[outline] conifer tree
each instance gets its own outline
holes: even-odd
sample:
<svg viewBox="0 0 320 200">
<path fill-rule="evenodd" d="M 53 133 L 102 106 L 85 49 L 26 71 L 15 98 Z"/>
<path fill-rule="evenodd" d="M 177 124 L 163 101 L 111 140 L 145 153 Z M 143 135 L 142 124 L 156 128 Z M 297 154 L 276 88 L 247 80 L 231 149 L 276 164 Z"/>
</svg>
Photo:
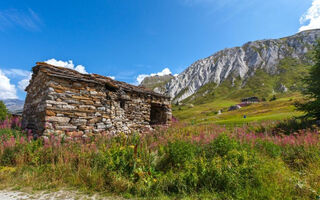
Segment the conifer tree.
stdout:
<svg viewBox="0 0 320 200">
<path fill-rule="evenodd" d="M 314 118 L 319 120 L 320 118 L 320 40 L 318 40 L 316 47 L 315 45 L 314 54 L 314 64 L 311 69 L 309 75 L 305 78 L 304 83 L 305 81 L 306 87 L 302 93 L 305 95 L 308 100 L 306 103 L 297 103 L 296 105 L 299 111 L 300 110 L 306 112 L 306 113 L 305 117 L 309 117 Z"/>
</svg>

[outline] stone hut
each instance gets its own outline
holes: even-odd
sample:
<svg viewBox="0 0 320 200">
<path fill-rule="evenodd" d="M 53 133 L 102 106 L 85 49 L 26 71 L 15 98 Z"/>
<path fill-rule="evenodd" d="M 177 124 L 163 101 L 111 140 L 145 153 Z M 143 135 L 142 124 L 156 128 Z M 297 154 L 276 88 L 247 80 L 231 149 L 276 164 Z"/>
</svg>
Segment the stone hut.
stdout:
<svg viewBox="0 0 320 200">
<path fill-rule="evenodd" d="M 32 130 L 37 136 L 54 134 L 63 135 L 89 136 L 103 132 L 111 134 L 116 134 L 122 132 L 128 134 L 135 131 L 140 132 L 146 129 L 151 129 L 153 125 L 161 125 L 169 124 L 172 118 L 170 98 L 141 87 L 134 86 L 123 82 L 113 80 L 107 77 L 95 74 L 82 74 L 74 70 L 55 66 L 40 62 L 33 69 L 33 74 L 29 85 L 26 89 L 27 95 L 22 116 L 22 126 Z"/>
<path fill-rule="evenodd" d="M 241 102 L 244 103 L 256 103 L 260 102 L 260 101 L 258 97 L 249 97 L 241 99 Z"/>
</svg>

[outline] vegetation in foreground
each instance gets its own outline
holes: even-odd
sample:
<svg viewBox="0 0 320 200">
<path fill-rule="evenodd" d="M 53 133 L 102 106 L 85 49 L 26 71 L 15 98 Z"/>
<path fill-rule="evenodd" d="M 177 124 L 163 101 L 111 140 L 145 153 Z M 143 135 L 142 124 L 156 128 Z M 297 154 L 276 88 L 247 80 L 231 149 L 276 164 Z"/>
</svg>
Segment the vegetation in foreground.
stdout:
<svg viewBox="0 0 320 200">
<path fill-rule="evenodd" d="M 288 135 L 275 133 L 281 132 L 281 124 L 266 123 L 230 129 L 215 125 L 187 126 L 183 124 L 175 124 L 169 129 L 160 128 L 156 131 L 140 135 L 120 136 L 111 138 L 106 135 L 85 140 L 78 138 L 65 138 L 53 137 L 34 140 L 25 132 L 21 132 L 19 120 L 5 120 L 1 125 L 0 162 L 0 182 L 2 186 L 21 187 L 31 187 L 35 189 L 55 189 L 63 187 L 72 187 L 89 192 L 99 192 L 128 197 L 167 199 L 172 197 L 180 199 L 318 199 L 320 192 L 320 163 L 319 128 L 314 126 L 307 130 L 299 130 Z"/>
<path fill-rule="evenodd" d="M 3 101 L 0 101 L 0 119 L 1 121 L 5 120 L 8 115 L 8 111 Z"/>
</svg>

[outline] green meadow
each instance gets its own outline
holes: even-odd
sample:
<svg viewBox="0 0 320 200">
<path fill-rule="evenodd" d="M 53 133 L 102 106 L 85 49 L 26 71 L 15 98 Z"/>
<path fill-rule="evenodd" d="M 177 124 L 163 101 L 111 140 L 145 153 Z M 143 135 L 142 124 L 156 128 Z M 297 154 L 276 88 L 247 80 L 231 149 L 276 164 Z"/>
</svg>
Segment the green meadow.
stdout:
<svg viewBox="0 0 320 200">
<path fill-rule="evenodd" d="M 194 105 L 188 104 L 181 106 L 173 106 L 173 115 L 180 121 L 189 123 L 194 124 L 206 124 L 213 123 L 223 125 L 241 125 L 247 123 L 254 122 L 258 122 L 270 120 L 281 120 L 300 116 L 304 113 L 298 112 L 293 104 L 297 101 L 303 101 L 303 96 L 298 93 L 290 93 L 292 94 L 280 95 L 276 96 L 276 100 L 272 101 L 265 101 L 258 103 L 254 103 L 250 105 L 237 110 L 232 111 L 228 111 L 229 107 L 240 103 L 240 98 L 238 101 L 234 100 L 225 100 L 223 99 L 213 100 L 210 102 L 198 105 Z M 219 110 L 221 110 L 222 114 L 218 114 Z"/>
</svg>

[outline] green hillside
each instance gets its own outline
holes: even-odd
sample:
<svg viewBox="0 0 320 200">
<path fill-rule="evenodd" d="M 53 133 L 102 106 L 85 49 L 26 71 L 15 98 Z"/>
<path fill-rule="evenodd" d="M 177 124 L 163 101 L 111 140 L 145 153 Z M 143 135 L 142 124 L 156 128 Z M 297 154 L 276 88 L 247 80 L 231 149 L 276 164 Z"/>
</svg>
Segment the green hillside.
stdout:
<svg viewBox="0 0 320 200">
<path fill-rule="evenodd" d="M 282 59 L 277 69 L 277 71 L 272 74 L 268 73 L 261 69 L 258 69 L 255 73 L 255 75 L 247 79 L 241 80 L 240 77 L 233 77 L 228 79 L 220 84 L 218 87 L 216 83 L 209 83 L 203 86 L 193 95 L 181 102 L 186 104 L 190 103 L 196 105 L 202 104 L 209 103 L 215 100 L 229 100 L 238 101 L 242 98 L 253 96 L 257 96 L 261 99 L 265 98 L 266 99 L 270 98 L 275 94 L 280 94 L 285 92 L 280 86 L 283 85 L 287 90 L 286 92 L 298 92 L 302 89 L 302 80 L 306 75 L 310 69 L 309 65 L 298 60 L 290 58 Z"/>
<path fill-rule="evenodd" d="M 189 104 L 178 106 L 173 106 L 173 115 L 181 121 L 194 124 L 204 124 L 215 123 L 225 125 L 240 125 L 245 123 L 256 122 L 271 120 L 280 120 L 293 117 L 294 116 L 301 116 L 303 113 L 296 111 L 294 104 L 295 100 L 303 100 L 302 95 L 298 93 L 288 93 L 286 94 L 280 94 L 276 96 L 277 99 L 273 101 L 267 101 L 253 104 L 234 111 L 228 111 L 229 107 L 236 104 L 240 103 L 240 100 L 227 100 L 217 99 L 207 103 L 197 105 Z M 217 114 L 220 109 L 222 112 L 221 114 Z M 246 115 L 246 118 L 243 116 Z"/>
<path fill-rule="evenodd" d="M 254 76 L 242 80 L 238 77 L 229 78 L 218 86 L 214 83 L 209 83 L 200 88 L 195 94 L 183 101 L 178 105 L 173 106 L 173 115 L 180 120 L 195 123 L 209 123 L 213 122 L 221 124 L 235 124 L 266 120 L 276 120 L 301 115 L 301 113 L 295 111 L 293 102 L 302 98 L 300 92 L 303 87 L 303 79 L 307 74 L 310 68 L 310 64 L 291 58 L 287 58 L 280 61 L 277 71 L 271 74 L 259 69 L 256 71 Z M 250 97 L 255 96 L 264 102 L 242 108 L 236 111 L 227 112 L 229 107 L 240 103 L 242 98 Z M 222 110 L 222 114 L 218 115 L 218 110 Z M 275 96 L 276 101 L 269 101 Z M 242 117 L 245 115 L 249 116 L 245 119 Z"/>
</svg>

